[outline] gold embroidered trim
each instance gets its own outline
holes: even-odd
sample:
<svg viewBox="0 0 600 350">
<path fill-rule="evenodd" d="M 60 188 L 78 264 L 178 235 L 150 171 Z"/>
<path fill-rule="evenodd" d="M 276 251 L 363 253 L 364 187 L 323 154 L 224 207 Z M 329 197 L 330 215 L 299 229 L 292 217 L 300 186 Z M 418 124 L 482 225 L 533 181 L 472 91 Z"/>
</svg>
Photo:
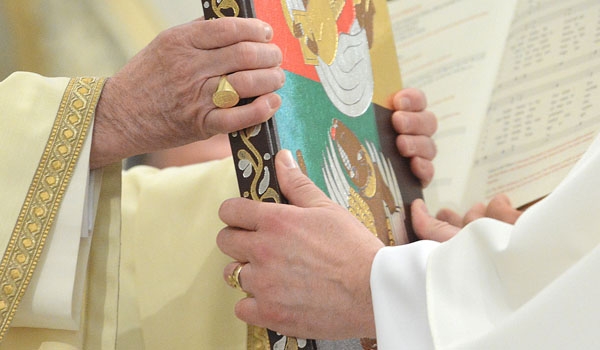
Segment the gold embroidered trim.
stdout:
<svg viewBox="0 0 600 350">
<path fill-rule="evenodd" d="M 90 125 L 105 79 L 99 78 L 75 78 L 70 81 L 64 94 L 50 135 L 16 223 L 0 266 L 0 340 L 4 337 L 20 301 L 24 294 L 34 272 L 48 233 L 51 227 L 72 174 Z"/>
<path fill-rule="evenodd" d="M 271 349 L 267 329 L 255 326 L 249 325 L 247 327 L 247 350 L 260 350 Z"/>
</svg>

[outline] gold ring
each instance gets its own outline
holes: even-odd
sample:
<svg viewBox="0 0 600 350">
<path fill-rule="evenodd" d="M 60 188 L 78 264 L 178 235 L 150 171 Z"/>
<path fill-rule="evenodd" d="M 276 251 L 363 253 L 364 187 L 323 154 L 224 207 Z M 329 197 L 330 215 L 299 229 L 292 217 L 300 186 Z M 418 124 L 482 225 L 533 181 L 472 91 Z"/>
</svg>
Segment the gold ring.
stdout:
<svg viewBox="0 0 600 350">
<path fill-rule="evenodd" d="M 219 78 L 219 83 L 217 89 L 212 97 L 213 102 L 217 107 L 222 108 L 230 108 L 236 105 L 239 101 L 239 96 L 237 92 L 229 82 L 224 74 Z"/>
<path fill-rule="evenodd" d="M 241 285 L 240 276 L 239 276 L 242 269 L 246 264 L 247 263 L 238 263 L 238 264 L 233 271 L 228 277 L 228 285 L 243 292 L 245 292 L 242 287 Z"/>
</svg>

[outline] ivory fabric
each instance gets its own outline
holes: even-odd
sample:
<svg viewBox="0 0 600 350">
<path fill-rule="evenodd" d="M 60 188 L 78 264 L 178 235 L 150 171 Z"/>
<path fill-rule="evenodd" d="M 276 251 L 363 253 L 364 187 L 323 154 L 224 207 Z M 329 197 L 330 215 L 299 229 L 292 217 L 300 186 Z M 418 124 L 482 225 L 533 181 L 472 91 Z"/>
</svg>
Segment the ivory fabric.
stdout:
<svg viewBox="0 0 600 350">
<path fill-rule="evenodd" d="M 29 327 L 11 327 L 0 344 L 0 349 L 15 350 L 31 350 L 35 349 L 46 350 L 86 350 L 115 349 L 117 334 L 117 306 L 119 294 L 119 284 L 120 220 L 121 166 L 117 164 L 105 168 L 102 180 L 102 189 L 101 196 L 97 210 L 97 218 L 92 238 L 87 275 L 84 303 L 79 330 L 65 330 Z"/>
<path fill-rule="evenodd" d="M 232 260 L 220 252 L 216 245 L 216 234 L 224 225 L 218 217 L 219 206 L 225 199 L 239 196 L 232 158 L 182 167 L 174 167 L 161 170 L 145 166 L 137 166 L 127 171 L 123 178 L 123 238 L 121 268 L 121 298 L 119 306 L 119 349 L 246 349 L 246 324 L 234 317 L 233 309 L 235 304 L 244 294 L 228 286 L 223 279 L 223 267 Z"/>
<path fill-rule="evenodd" d="M 222 270 L 229 259 L 216 248 L 216 232 L 225 225 L 218 219 L 218 207 L 224 199 L 239 196 L 232 160 L 228 159 L 186 167 L 161 170 L 148 167 L 137 167 L 125 173 L 123 179 L 123 199 L 121 195 L 121 169 L 119 164 L 104 169 L 96 223 L 93 231 L 85 297 L 78 330 L 58 330 L 30 327 L 11 327 L 0 344 L 0 349 L 197 349 L 244 349 L 246 345 L 246 325 L 234 317 L 233 306 L 244 294 L 227 286 L 222 277 Z M 2 218 L 17 215 L 46 142 L 69 85 L 69 79 L 51 79 L 28 73 L 17 73 L 0 84 L 3 133 L 2 159 L 14 172 L 2 171 L 3 180 L 16 186 L 2 186 L 6 200 L 1 203 Z M 82 212 L 70 214 L 78 239 L 82 228 Z M 89 248 L 90 240 L 83 237 L 82 249 Z M 50 232 L 58 235 L 63 233 L 64 226 Z M 2 235 L 10 233 L 10 228 L 3 228 Z M 25 93 L 26 98 L 14 98 Z M 5 115 L 14 117 L 9 121 Z"/>
<path fill-rule="evenodd" d="M 413 284 L 417 288 L 426 289 L 426 302 L 421 310 L 411 310 L 410 306 L 402 305 L 405 292 L 397 288 L 395 298 L 390 298 L 398 286 L 409 288 L 402 274 L 397 273 L 399 260 L 391 252 L 401 253 L 407 247 L 387 248 L 378 253 L 372 272 L 372 293 L 388 295 L 387 300 L 374 298 L 379 345 L 381 349 L 403 349 L 402 328 L 388 325 L 399 324 L 412 318 L 419 320 L 419 314 L 427 313 L 433 344 L 436 349 L 593 349 L 600 348 L 598 329 L 600 318 L 600 281 L 600 229 L 597 218 L 600 195 L 600 138 L 597 138 L 586 153 L 562 183 L 547 197 L 527 210 L 513 226 L 490 219 L 479 219 L 467 226 L 454 238 L 438 246 L 433 245 L 424 251 L 427 268 L 426 277 L 421 285 Z"/>
<path fill-rule="evenodd" d="M 91 137 L 87 137 L 81 150 L 81 154 L 74 169 L 72 178 L 66 190 L 55 220 L 46 239 L 45 252 L 40 256 L 36 273 L 32 277 L 30 284 L 20 303 L 18 312 L 11 323 L 12 327 L 24 326 L 29 327 L 74 330 L 79 329 L 84 286 L 86 278 L 87 265 L 91 240 L 90 233 L 92 229 L 87 212 L 87 188 L 89 169 L 89 156 L 91 145 Z"/>
<path fill-rule="evenodd" d="M 437 247 L 440 243 L 431 241 L 419 241 L 411 244 L 383 247 L 377 254 L 372 265 L 371 282 L 371 288 L 376 326 L 377 341 L 378 349 L 414 349 L 425 350 L 433 348 L 427 315 L 427 306 L 425 282 L 426 278 L 426 264 L 431 251 Z"/>
<path fill-rule="evenodd" d="M 0 208 L 1 221 L 0 234 L 3 251 L 3 263 L 0 267 L 0 313 L 3 339 L 0 349 L 70 349 L 74 348 L 101 349 L 116 341 L 116 314 L 116 305 L 118 289 L 118 233 L 119 223 L 120 165 L 105 170 L 103 200 L 98 212 L 103 219 L 98 221 L 95 229 L 94 244 L 96 248 L 90 255 L 91 267 L 88 272 L 90 285 L 104 287 L 88 289 L 89 300 L 80 312 L 80 331 L 55 331 L 46 329 L 13 327 L 6 332 L 28 287 L 35 284 L 36 269 L 45 256 L 54 235 L 64 235 L 64 228 L 52 230 L 62 202 L 86 140 L 104 79 L 90 78 L 47 78 L 31 73 L 15 73 L 0 83 L 0 121 L 2 134 L 0 156 L 4 165 L 1 175 L 4 184 L 0 190 L 3 198 Z M 82 210 L 74 214 L 75 239 L 78 245 L 82 230 Z M 36 295 L 33 299 L 32 309 L 44 309 Z M 71 263 L 77 265 L 77 257 L 71 256 Z M 85 165 L 85 174 L 90 173 Z"/>
</svg>

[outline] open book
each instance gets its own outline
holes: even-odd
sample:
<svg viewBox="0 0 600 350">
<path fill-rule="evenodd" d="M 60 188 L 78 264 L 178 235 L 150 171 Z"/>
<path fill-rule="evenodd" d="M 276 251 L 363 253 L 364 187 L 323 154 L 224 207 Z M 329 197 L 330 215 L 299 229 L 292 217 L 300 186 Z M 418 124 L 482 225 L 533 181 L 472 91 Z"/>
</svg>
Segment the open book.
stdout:
<svg viewBox="0 0 600 350">
<path fill-rule="evenodd" d="M 438 149 L 435 180 L 424 194 L 432 213 L 443 207 L 464 211 L 477 201 L 484 201 L 499 193 L 507 193 L 517 207 L 547 195 L 562 179 L 586 149 L 600 128 L 600 0 L 467 0 L 445 1 L 395 0 L 388 2 L 405 87 L 419 87 L 427 93 L 430 109 L 438 115 L 439 129 L 435 139 Z"/>
</svg>

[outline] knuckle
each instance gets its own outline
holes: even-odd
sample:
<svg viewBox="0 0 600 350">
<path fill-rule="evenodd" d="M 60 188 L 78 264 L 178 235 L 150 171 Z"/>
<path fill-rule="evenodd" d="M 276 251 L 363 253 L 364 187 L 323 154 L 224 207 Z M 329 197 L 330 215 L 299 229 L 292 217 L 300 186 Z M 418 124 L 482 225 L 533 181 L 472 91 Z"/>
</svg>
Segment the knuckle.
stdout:
<svg viewBox="0 0 600 350">
<path fill-rule="evenodd" d="M 413 157 L 415 154 L 415 146 L 414 141 L 412 136 L 404 135 L 398 135 L 397 138 L 397 146 L 401 155 L 405 156 L 406 157 Z"/>
<path fill-rule="evenodd" d="M 262 308 L 259 312 L 260 317 L 265 320 L 270 324 L 276 325 L 279 327 L 284 327 L 290 323 L 291 315 L 290 317 L 289 312 L 286 312 L 284 308 L 279 307 L 275 306 L 266 307 Z"/>
<path fill-rule="evenodd" d="M 154 40 L 158 47 L 167 50 L 171 47 L 177 45 L 181 40 L 182 32 L 176 27 L 164 30 L 158 34 Z"/>
<path fill-rule="evenodd" d="M 409 133 L 411 128 L 412 121 L 409 115 L 403 111 L 396 111 L 393 116 L 394 124 L 398 133 Z"/>
<path fill-rule="evenodd" d="M 233 18 L 228 17 L 224 17 L 210 22 L 214 22 L 215 27 L 213 33 L 216 33 L 217 36 L 219 36 L 219 39 L 224 39 L 230 37 L 238 37 L 239 33 L 239 26 L 237 21 Z"/>
<path fill-rule="evenodd" d="M 234 38 L 239 38 L 240 32 L 239 24 L 236 18 L 228 17 L 223 17 L 215 20 L 200 21 L 198 24 L 204 26 L 197 31 L 200 33 L 210 33 L 210 41 L 213 43 L 209 45 L 225 46 L 229 45 Z"/>
<path fill-rule="evenodd" d="M 237 49 L 236 55 L 241 63 L 245 65 L 251 66 L 255 66 L 258 61 L 259 50 L 255 44 L 248 42 L 242 42 L 237 44 Z"/>
<path fill-rule="evenodd" d="M 271 210 L 266 210 L 260 214 L 260 219 L 261 227 L 259 228 L 269 231 L 274 230 L 279 227 L 285 226 L 287 221 L 282 219 L 290 214 L 278 206 L 273 206 L 269 205 Z"/>
<path fill-rule="evenodd" d="M 254 246 L 250 247 L 249 255 L 253 258 L 253 260 L 258 262 L 267 261 L 272 261 L 276 259 L 275 257 L 276 253 L 269 242 L 257 242 Z M 271 286 L 266 279 L 260 279 L 260 282 L 258 282 L 258 288 L 261 289 L 268 290 Z"/>
<path fill-rule="evenodd" d="M 293 178 L 291 181 L 292 188 L 294 188 L 301 192 L 306 189 L 311 189 L 312 187 L 312 182 L 306 177 L 299 177 Z"/>
<path fill-rule="evenodd" d="M 236 89 L 243 90 L 247 90 L 252 91 L 256 89 L 254 75 L 249 73 L 250 72 L 243 72 L 241 73 L 236 75 Z"/>
</svg>

